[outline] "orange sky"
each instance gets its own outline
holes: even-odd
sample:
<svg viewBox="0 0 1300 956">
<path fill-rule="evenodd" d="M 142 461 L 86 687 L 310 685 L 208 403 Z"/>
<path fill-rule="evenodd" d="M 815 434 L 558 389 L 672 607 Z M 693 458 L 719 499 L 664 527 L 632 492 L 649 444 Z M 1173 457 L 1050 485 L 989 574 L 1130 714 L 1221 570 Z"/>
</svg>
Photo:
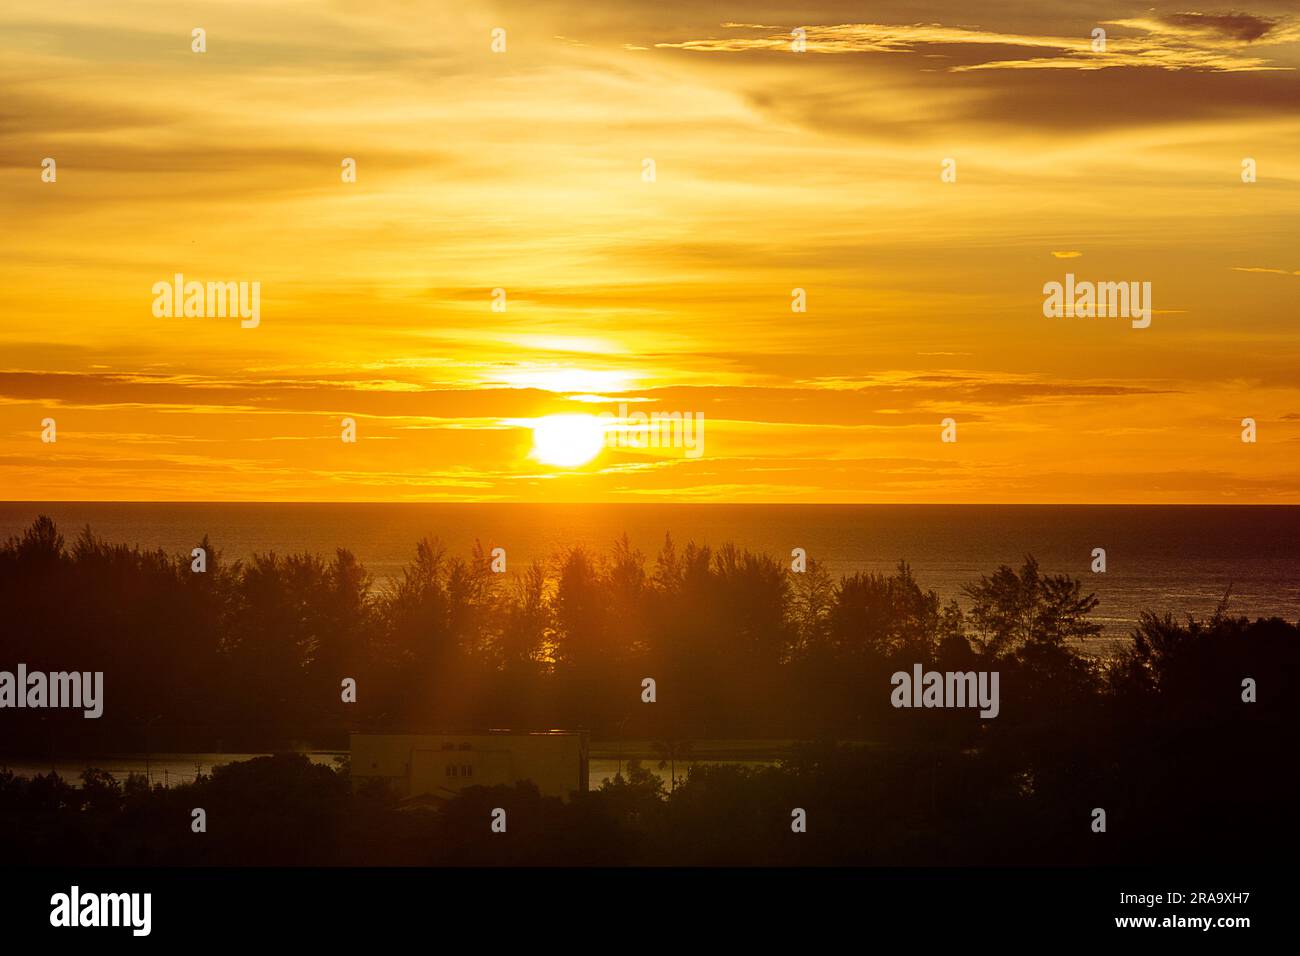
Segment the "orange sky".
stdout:
<svg viewBox="0 0 1300 956">
<path fill-rule="evenodd" d="M 1244 14 L 1177 3 L 1035 2 L 1033 12 L 981 11 L 968 2 L 879 3 L 811 5 L 590 2 L 443 5 L 396 1 L 10 4 L 0 14 L 0 498 L 163 500 L 623 500 L 861 502 L 1296 502 L 1300 495 L 1300 14 L 1287 2 L 1252 2 Z M 542 415 L 616 413 L 619 407 L 705 414 L 704 450 L 607 448 L 580 468 L 553 466 L 533 456 L 532 423 Z M 1044 318 L 1044 282 L 1150 281 L 1155 314 L 1145 330 L 1122 318 Z M 152 286 L 178 272 L 193 280 L 260 282 L 261 319 L 154 317 Z M 1258 421 L 1258 443 L 1239 440 L 1244 417 Z M 342 418 L 356 420 L 358 442 L 340 441 Z M 940 442 L 942 419 L 957 421 L 957 442 Z M 1257 161 L 1258 182 L 1242 183 L 1242 159 Z M 791 312 L 792 289 L 806 289 L 807 312 Z M 356 158 L 357 182 L 342 182 L 343 158 Z M 191 52 L 193 28 L 206 30 L 207 52 Z M 40 441 L 45 417 L 57 421 L 57 442 Z M 56 159 L 57 181 L 42 182 L 43 158 Z M 795 27 L 806 29 L 806 53 L 790 49 Z M 956 160 L 956 183 L 940 180 L 944 159 Z M 1106 51 L 1090 49 L 1094 28 L 1107 30 Z M 506 312 L 491 310 L 494 288 L 506 290 Z M 506 52 L 490 49 L 496 27 L 506 30 Z"/>
</svg>

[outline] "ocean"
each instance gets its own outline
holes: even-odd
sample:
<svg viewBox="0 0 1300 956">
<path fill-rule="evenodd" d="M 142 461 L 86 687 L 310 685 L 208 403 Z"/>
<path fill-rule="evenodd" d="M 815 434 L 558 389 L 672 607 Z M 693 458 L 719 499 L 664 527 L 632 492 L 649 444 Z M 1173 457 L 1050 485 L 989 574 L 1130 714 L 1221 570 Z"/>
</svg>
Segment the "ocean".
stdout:
<svg viewBox="0 0 1300 956">
<path fill-rule="evenodd" d="M 400 573 L 422 535 L 438 538 L 451 554 L 468 554 L 475 541 L 506 548 L 509 570 L 520 570 L 535 558 L 548 560 L 573 544 L 604 551 L 623 534 L 652 561 L 668 533 L 680 547 L 689 541 L 716 546 L 729 541 L 788 561 L 792 548 L 800 547 L 837 577 L 859 570 L 887 572 L 907 560 L 922 587 L 935 589 L 943 599 L 962 598 L 962 588 L 1005 563 L 1018 568 L 1025 555 L 1034 555 L 1045 572 L 1075 575 L 1101 599 L 1093 618 L 1106 629 L 1093 652 L 1104 653 L 1127 635 L 1142 610 L 1208 616 L 1230 588 L 1232 613 L 1300 620 L 1300 506 L 759 505 L 745 504 L 313 504 L 0 502 L 0 539 L 19 533 L 39 514 L 52 516 L 70 543 L 84 525 L 106 540 L 187 553 L 206 533 L 228 561 L 259 552 L 317 552 L 328 557 L 339 547 L 350 549 L 379 583 Z M 1094 548 L 1106 549 L 1106 573 L 1091 572 Z"/>
<path fill-rule="evenodd" d="M 82 772 L 91 767 L 104 771 L 123 783 L 130 774 L 142 775 L 151 783 L 171 787 L 194 782 L 198 774 L 211 775 L 216 767 L 249 760 L 266 755 L 261 753 L 120 753 L 91 756 L 66 756 L 47 759 L 0 757 L 0 772 L 8 771 L 18 777 L 28 779 L 53 772 L 73 786 L 80 787 Z M 680 783 L 692 763 L 754 767 L 774 764 L 792 741 L 719 741 L 724 749 L 710 748 L 711 741 L 697 741 L 698 759 L 679 761 L 678 766 L 660 768 L 649 741 L 608 742 L 592 741 L 588 767 L 587 788 L 597 790 L 605 780 L 626 772 L 630 758 L 639 758 L 643 769 L 661 777 L 667 790 L 671 786 L 674 771 Z M 311 762 L 333 767 L 349 755 L 347 751 L 317 750 L 301 751 Z M 739 753 L 769 742 L 771 752 L 761 756 Z"/>
</svg>

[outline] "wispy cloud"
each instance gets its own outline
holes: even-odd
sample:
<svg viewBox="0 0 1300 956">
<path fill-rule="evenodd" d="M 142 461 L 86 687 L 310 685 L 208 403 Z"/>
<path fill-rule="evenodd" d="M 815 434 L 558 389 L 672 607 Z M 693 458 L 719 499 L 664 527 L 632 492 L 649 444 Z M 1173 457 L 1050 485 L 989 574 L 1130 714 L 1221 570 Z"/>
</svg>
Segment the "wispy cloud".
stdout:
<svg viewBox="0 0 1300 956">
<path fill-rule="evenodd" d="M 989 52 L 977 61 L 948 65 L 950 71 L 1029 69 L 1094 70 L 1129 67 L 1237 72 L 1295 69 L 1254 52 L 1252 47 L 1293 42 L 1300 37 L 1300 20 L 1273 20 L 1242 14 L 1216 16 L 1201 14 L 1179 14 L 1164 18 L 1140 18 L 1103 21 L 1104 25 L 1123 32 L 1106 38 L 1104 48 L 1094 49 L 1092 36 L 1035 35 L 926 23 L 897 24 L 855 23 L 804 26 L 807 54 L 911 54 L 941 52 L 954 47 L 986 47 Z M 764 35 L 711 37 L 659 43 L 658 47 L 715 53 L 791 50 L 790 30 L 783 28 L 783 32 Z M 1003 53 L 1007 48 L 1033 50 L 1034 56 L 1010 60 Z M 724 23 L 724 27 L 769 30 L 774 28 Z"/>
<path fill-rule="evenodd" d="M 1284 269 L 1260 267 L 1233 267 L 1233 271 L 1252 273 L 1262 273 L 1292 276 L 1300 276 L 1300 270 L 1290 271 Z"/>
</svg>

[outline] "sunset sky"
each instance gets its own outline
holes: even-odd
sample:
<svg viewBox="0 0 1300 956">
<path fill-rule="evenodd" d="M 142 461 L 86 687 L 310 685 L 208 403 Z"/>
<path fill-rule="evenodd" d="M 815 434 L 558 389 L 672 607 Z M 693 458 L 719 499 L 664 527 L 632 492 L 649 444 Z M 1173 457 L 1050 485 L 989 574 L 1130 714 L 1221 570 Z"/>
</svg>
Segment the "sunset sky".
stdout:
<svg viewBox="0 0 1300 956">
<path fill-rule="evenodd" d="M 881 3 L 518 2 L 95 2 L 6 3 L 0 20 L 0 499 L 951 502 L 1298 502 L 1300 486 L 1300 14 L 1294 2 L 1244 0 L 1245 9 L 1161 2 Z M 616 414 L 621 402 L 636 410 L 705 414 L 704 450 L 607 448 L 577 468 L 538 460 L 532 427 L 542 416 Z M 260 325 L 242 329 L 238 318 L 154 317 L 152 286 L 179 272 L 188 279 L 261 283 Z M 1152 283 L 1152 325 L 1136 330 L 1126 318 L 1045 318 L 1043 283 L 1077 279 Z M 1240 441 L 1246 416 L 1258 421 L 1258 443 Z M 957 442 L 940 442 L 942 419 L 957 421 Z M 792 289 L 806 289 L 807 312 L 791 312 Z M 45 417 L 57 420 L 57 443 L 40 440 Z M 206 53 L 191 52 L 193 28 L 206 30 Z M 341 161 L 356 159 L 356 183 L 342 182 Z M 43 158 L 56 159 L 57 181 L 42 182 Z M 1258 182 L 1241 181 L 1245 158 L 1256 160 Z M 493 28 L 506 30 L 506 52 L 492 52 Z M 790 49 L 795 28 L 806 30 L 806 52 Z M 943 160 L 955 160 L 956 182 L 941 181 Z M 359 440 L 339 440 L 349 416 Z"/>
</svg>

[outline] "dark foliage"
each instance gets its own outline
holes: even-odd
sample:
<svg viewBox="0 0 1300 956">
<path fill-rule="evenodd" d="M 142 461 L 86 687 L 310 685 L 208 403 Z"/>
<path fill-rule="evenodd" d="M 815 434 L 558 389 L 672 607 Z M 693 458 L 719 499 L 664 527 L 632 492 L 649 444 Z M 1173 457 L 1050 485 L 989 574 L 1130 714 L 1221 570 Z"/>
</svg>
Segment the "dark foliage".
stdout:
<svg viewBox="0 0 1300 956">
<path fill-rule="evenodd" d="M 971 585 L 966 612 L 921 589 L 905 564 L 893 575 L 852 575 L 835 584 L 813 562 L 801 576 L 760 554 L 667 542 L 652 568 L 623 541 L 602 559 L 577 549 L 518 575 L 494 575 L 481 549 L 462 561 L 426 540 L 400 578 L 377 592 L 352 556 L 266 555 L 228 565 L 210 547 L 207 573 L 192 573 L 189 559 L 105 544 L 86 531 L 69 548 L 52 523 L 43 519 L 0 549 L 0 594 L 9 624 L 0 637 L 5 659 L 37 669 L 106 671 L 106 715 L 98 722 L 31 711 L 5 712 L 6 750 L 127 751 L 168 738 L 191 750 L 209 735 L 268 741 L 348 730 L 458 726 L 578 727 L 656 739 L 682 779 L 673 789 L 633 761 L 627 773 L 566 801 L 541 796 L 531 784 L 467 790 L 439 808 L 399 802 L 383 791 L 352 789 L 347 773 L 289 756 L 253 759 L 171 790 L 89 769 L 77 788 L 52 774 L 25 780 L 0 771 L 0 858 L 12 863 L 607 865 L 1251 862 L 1294 853 L 1299 792 L 1293 758 L 1300 628 L 1277 619 L 1251 621 L 1220 611 L 1204 622 L 1144 616 L 1123 653 L 1105 663 L 1079 653 L 1095 602 L 1073 579 L 1043 575 L 1032 558 Z M 972 710 L 896 710 L 889 704 L 890 674 L 918 663 L 937 670 L 998 670 L 1002 713 L 987 721 Z M 805 738 L 779 766 L 680 765 L 693 740 L 747 735 Z M 652 709 L 638 705 L 641 677 L 658 679 L 661 701 Z M 358 679 L 359 703 L 340 702 L 341 678 Z M 494 807 L 508 810 L 508 834 L 489 831 Z M 194 807 L 207 810 L 209 833 L 190 832 Z M 807 833 L 791 833 L 792 809 L 807 811 Z M 1107 811 L 1107 833 L 1091 832 L 1094 807 Z M 1258 682 L 1258 702 L 1243 702 L 1244 679 Z"/>
</svg>

